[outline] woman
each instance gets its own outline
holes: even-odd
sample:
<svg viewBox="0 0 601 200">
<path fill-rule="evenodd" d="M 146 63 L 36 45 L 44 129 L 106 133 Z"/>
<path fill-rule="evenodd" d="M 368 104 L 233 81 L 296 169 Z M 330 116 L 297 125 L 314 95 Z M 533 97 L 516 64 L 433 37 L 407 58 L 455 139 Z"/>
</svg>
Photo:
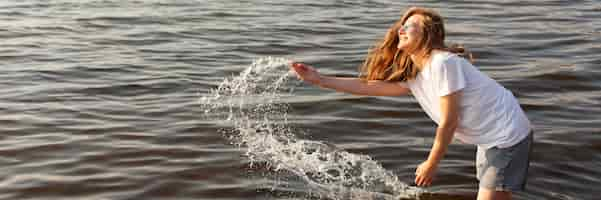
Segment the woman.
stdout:
<svg viewBox="0 0 601 200">
<path fill-rule="evenodd" d="M 359 95 L 396 96 L 411 93 L 425 111 L 438 125 L 434 142 L 427 159 L 417 167 L 415 182 L 418 186 L 427 186 L 431 185 L 439 163 L 446 152 L 449 144 L 454 137 L 464 142 L 477 145 L 478 149 L 476 161 L 479 184 L 478 199 L 511 199 L 512 192 L 524 190 L 526 182 L 532 136 L 529 121 L 512 93 L 478 70 L 467 60 L 459 56 L 465 54 L 462 47 L 447 47 L 444 43 L 445 34 L 442 17 L 432 10 L 421 8 L 410 8 L 388 31 L 384 38 L 370 51 L 361 69 L 360 78 L 346 78 L 322 76 L 313 67 L 300 63 L 292 63 L 292 67 L 300 79 L 319 86 Z"/>
</svg>

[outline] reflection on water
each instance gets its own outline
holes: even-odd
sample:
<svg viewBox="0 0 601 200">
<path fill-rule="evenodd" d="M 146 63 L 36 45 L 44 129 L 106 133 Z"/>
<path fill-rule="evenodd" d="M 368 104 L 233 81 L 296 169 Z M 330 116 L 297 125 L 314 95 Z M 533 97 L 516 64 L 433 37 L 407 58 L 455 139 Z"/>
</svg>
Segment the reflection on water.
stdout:
<svg viewBox="0 0 601 200">
<path fill-rule="evenodd" d="M 0 167 L 0 199 L 297 199 L 347 199 L 351 196 L 324 195 L 307 182 L 333 181 L 348 186 L 354 182 L 343 182 L 338 171 L 346 167 L 323 168 L 327 174 L 304 174 L 267 165 L 280 162 L 286 169 L 306 169 L 282 157 L 268 157 L 259 161 L 260 155 L 245 154 L 254 150 L 247 145 L 237 146 L 230 136 L 244 133 L 243 122 L 264 123 L 263 116 L 250 113 L 271 113 L 267 124 L 275 125 L 261 133 L 293 139 L 292 144 L 298 144 L 297 152 L 307 152 L 301 146 L 313 144 L 323 148 L 336 147 L 332 158 L 361 160 L 375 175 L 369 177 L 396 178 L 393 185 L 410 184 L 417 164 L 427 157 L 435 127 L 411 97 L 359 97 L 322 90 L 290 79 L 282 67 L 256 84 L 273 84 L 276 88 L 265 88 L 268 93 L 242 93 L 244 98 L 233 98 L 231 102 L 207 99 L 214 105 L 279 105 L 274 107 L 258 107 L 261 111 L 230 115 L 229 107 L 203 107 L 203 97 L 210 97 L 226 79 L 242 75 L 252 62 L 268 56 L 306 61 L 328 75 L 354 76 L 368 49 L 399 16 L 401 11 L 413 4 L 435 8 L 446 18 L 449 41 L 464 44 L 475 54 L 477 66 L 512 91 L 519 99 L 535 127 L 535 141 L 527 191 L 517 194 L 515 199 L 595 199 L 601 175 L 601 117 L 601 57 L 601 35 L 600 6 L 597 1 L 427 1 L 423 2 L 378 0 L 366 1 L 232 1 L 228 0 L 174 1 L 151 0 L 137 1 L 94 0 L 18 1 L 0 2 L 0 124 Z M 419 199 L 473 199 L 477 189 L 474 164 L 475 147 L 454 143 L 441 165 L 435 186 L 424 190 Z M 365 181 L 355 188 L 368 188 L 356 194 L 391 194 L 399 190 L 368 186 Z M 301 154 L 319 160 L 319 154 Z M 322 184 L 331 195 L 332 185 Z M 250 92 L 252 88 L 239 88 L 241 92 Z M 272 145 L 260 148 L 293 147 Z M 284 123 L 284 130 L 275 130 Z"/>
<path fill-rule="evenodd" d="M 320 196 L 335 199 L 378 199 L 417 198 L 421 192 L 420 188 L 411 187 L 404 183 L 400 182 L 396 176 L 382 167 L 368 156 L 353 154 L 340 149 L 333 145 L 317 141 L 298 139 L 288 123 L 286 117 L 288 113 L 286 104 L 277 102 L 281 95 L 279 91 L 289 74 L 288 66 L 291 61 L 283 59 L 265 58 L 256 61 L 239 75 L 223 81 L 217 89 L 212 91 L 210 95 L 202 97 L 201 104 L 207 114 L 222 110 L 228 113 L 226 118 L 220 120 L 231 122 L 232 129 L 226 132 L 233 143 L 246 148 L 246 154 L 251 162 L 251 166 L 255 162 L 264 162 L 276 171 L 288 171 L 305 180 L 313 192 Z M 273 122 L 283 117 L 284 122 Z M 254 100 L 255 97 L 260 97 L 259 101 Z M 214 117 L 208 114 L 209 119 Z"/>
</svg>

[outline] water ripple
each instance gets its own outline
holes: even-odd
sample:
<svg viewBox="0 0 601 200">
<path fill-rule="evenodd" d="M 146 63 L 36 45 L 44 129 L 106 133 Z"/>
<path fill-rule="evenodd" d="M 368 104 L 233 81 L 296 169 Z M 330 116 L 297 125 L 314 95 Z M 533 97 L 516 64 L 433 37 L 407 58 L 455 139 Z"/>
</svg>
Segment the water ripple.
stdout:
<svg viewBox="0 0 601 200">
<path fill-rule="evenodd" d="M 597 192 L 593 186 L 601 184 L 600 157 L 601 69 L 601 27 L 599 3 L 591 0 L 503 1 L 481 0 L 475 2 L 453 1 L 400 2 L 385 0 L 355 1 L 216 1 L 136 1 L 96 0 L 14 1 L 0 3 L 0 94 L 0 167 L 0 199 L 135 199 L 158 198 L 196 199 L 211 198 L 244 199 L 262 199 L 321 198 L 305 190 L 306 186 L 291 173 L 272 174 L 268 166 L 249 166 L 249 160 L 219 132 L 230 127 L 215 118 L 202 119 L 199 98 L 219 86 L 225 78 L 238 74 L 250 63 L 260 57 L 279 56 L 311 63 L 326 74 L 354 77 L 368 50 L 405 8 L 416 5 L 436 8 L 447 18 L 448 42 L 462 44 L 474 52 L 477 66 L 513 92 L 519 99 L 535 127 L 535 146 L 527 192 L 516 195 L 516 199 L 594 199 Z M 289 103 L 291 111 L 285 118 L 299 129 L 299 139 L 325 141 L 352 153 L 369 155 L 405 182 L 412 182 L 415 166 L 428 155 L 435 127 L 412 98 L 355 97 L 315 88 L 299 82 L 289 86 L 296 89 L 280 101 Z M 453 143 L 442 166 L 435 193 L 424 199 L 473 199 L 477 186 L 474 178 L 473 147 Z M 210 116 L 221 117 L 228 113 L 216 112 Z M 464 193 L 458 197 L 451 196 L 456 192 Z"/>
</svg>

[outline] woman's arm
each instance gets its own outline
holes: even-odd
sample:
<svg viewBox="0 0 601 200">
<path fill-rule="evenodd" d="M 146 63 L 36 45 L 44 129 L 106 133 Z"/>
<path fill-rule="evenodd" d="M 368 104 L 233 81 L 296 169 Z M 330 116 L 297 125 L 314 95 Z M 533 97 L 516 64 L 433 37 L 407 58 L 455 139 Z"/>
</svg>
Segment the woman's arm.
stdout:
<svg viewBox="0 0 601 200">
<path fill-rule="evenodd" d="M 450 144 L 453 138 L 455 130 L 457 127 L 459 119 L 459 108 L 458 104 L 460 92 L 455 92 L 446 96 L 440 97 L 441 121 L 436 131 L 436 135 L 432 149 L 428 158 L 429 161 L 438 164 L 442 159 L 447 150 L 448 145 Z"/>
<path fill-rule="evenodd" d="M 408 94 L 410 90 L 398 83 L 385 81 L 374 80 L 368 81 L 364 81 L 358 78 L 339 77 L 323 76 L 318 73 L 315 69 L 310 66 L 299 63 L 293 63 L 292 67 L 300 79 L 318 86 L 331 89 L 338 91 L 359 95 L 380 96 L 398 96 Z"/>
<path fill-rule="evenodd" d="M 440 97 L 441 119 L 440 123 L 436 131 L 435 139 L 427 160 L 417 167 L 415 181 L 418 186 L 426 186 L 430 185 L 433 179 L 439 163 L 447 152 L 448 145 L 450 144 L 454 136 L 455 129 L 457 128 L 459 119 L 459 102 L 461 91 L 457 91 L 448 95 Z"/>
<path fill-rule="evenodd" d="M 363 81 L 358 78 L 333 77 L 325 76 L 321 76 L 321 79 L 318 85 L 321 87 L 333 89 L 337 91 L 349 93 L 357 95 L 380 96 L 399 96 L 408 94 L 410 90 L 408 88 L 404 87 L 398 83 L 376 80 Z"/>
</svg>

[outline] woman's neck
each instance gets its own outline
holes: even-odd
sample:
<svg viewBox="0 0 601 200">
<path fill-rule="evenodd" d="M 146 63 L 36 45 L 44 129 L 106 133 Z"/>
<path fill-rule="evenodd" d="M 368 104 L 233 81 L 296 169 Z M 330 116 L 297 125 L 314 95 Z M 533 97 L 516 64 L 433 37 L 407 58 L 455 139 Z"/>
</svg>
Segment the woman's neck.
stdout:
<svg viewBox="0 0 601 200">
<path fill-rule="evenodd" d="M 434 49 L 433 49 L 429 52 L 431 53 L 422 53 L 423 56 L 417 55 L 419 54 L 410 54 L 410 57 L 411 59 L 416 65 L 420 71 L 424 68 L 425 68 L 433 54 L 440 52 L 440 50 Z"/>
<path fill-rule="evenodd" d="M 416 65 L 420 72 L 424 68 L 427 63 L 426 61 L 429 56 L 420 56 L 416 54 L 410 54 L 410 58 L 415 65 Z"/>
</svg>

